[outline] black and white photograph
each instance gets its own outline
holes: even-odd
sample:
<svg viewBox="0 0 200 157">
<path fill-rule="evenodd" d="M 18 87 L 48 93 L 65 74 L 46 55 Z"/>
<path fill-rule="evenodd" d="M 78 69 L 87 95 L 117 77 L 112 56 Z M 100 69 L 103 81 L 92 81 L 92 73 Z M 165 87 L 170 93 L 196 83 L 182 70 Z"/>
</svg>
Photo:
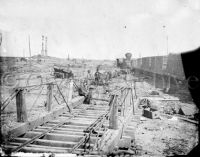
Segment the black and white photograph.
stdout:
<svg viewBox="0 0 200 157">
<path fill-rule="evenodd" d="M 73 157 L 84 156 L 88 157 L 109 156 L 121 157 L 180 156 L 185 155 L 192 156 L 198 152 L 199 136 L 200 73 L 200 0 L 0 0 L 0 69 L 1 143 L 0 156 L 35 157 Z"/>
</svg>

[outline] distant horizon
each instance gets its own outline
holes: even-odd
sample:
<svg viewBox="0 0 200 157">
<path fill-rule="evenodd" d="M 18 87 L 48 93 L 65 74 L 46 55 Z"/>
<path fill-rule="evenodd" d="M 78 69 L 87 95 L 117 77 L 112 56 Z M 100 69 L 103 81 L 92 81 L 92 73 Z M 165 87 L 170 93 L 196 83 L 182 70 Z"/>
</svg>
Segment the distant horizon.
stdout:
<svg viewBox="0 0 200 157">
<path fill-rule="evenodd" d="M 103 61 L 104 60 L 113 61 L 115 60 L 109 59 L 93 59 L 79 58 L 68 58 L 71 60 L 75 59 L 82 60 L 96 60 Z M 40 55 L 42 56 L 43 55 L 39 54 L 37 55 L 32 55 L 31 57 L 27 56 L 28 57 L 18 56 L 1 56 L 0 54 L 0 57 L 4 57 L 7 58 L 5 57 L 18 58 L 29 58 Z M 60 59 L 69 60 L 67 58 L 63 58 L 52 56 L 43 56 L 45 57 L 50 57 Z"/>
<path fill-rule="evenodd" d="M 117 59 L 121 59 L 126 58 L 124 53 L 124 57 L 120 58 L 110 59 L 94 59 L 80 58 L 75 58 L 73 57 L 68 59 L 72 60 L 74 59 L 83 60 L 95 60 L 104 61 L 102 60 L 115 61 Z M 150 57 L 163 56 L 167 56 L 171 54 L 175 54 L 175 55 L 177 54 L 178 55 L 182 53 L 187 53 L 195 50 L 199 48 L 200 48 L 200 45 L 198 48 L 188 51 L 177 53 L 172 53 L 172 52 L 167 55 L 160 55 L 146 56 L 143 57 L 142 55 L 141 58 Z M 35 54 L 31 56 L 32 57 L 40 55 L 44 57 L 50 57 L 60 59 L 68 60 L 67 56 L 66 58 L 57 57 L 55 56 L 51 56 L 47 55 L 47 56 L 39 54 Z M 22 56 L 4 56 L 0 55 L 0 57 L 6 57 L 21 58 L 29 58 L 31 57 L 29 56 L 24 56 L 26 57 Z M 131 57 L 131 59 L 137 59 L 141 57 L 139 57 Z"/>
</svg>

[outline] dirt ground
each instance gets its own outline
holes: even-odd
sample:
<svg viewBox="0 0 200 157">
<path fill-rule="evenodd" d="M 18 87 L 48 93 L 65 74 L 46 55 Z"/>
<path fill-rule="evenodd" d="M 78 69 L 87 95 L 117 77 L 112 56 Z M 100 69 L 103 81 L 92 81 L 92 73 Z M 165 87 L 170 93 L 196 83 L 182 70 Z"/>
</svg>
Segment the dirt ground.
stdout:
<svg viewBox="0 0 200 157">
<path fill-rule="evenodd" d="M 198 129 L 197 125 L 187 122 L 178 120 L 177 118 L 172 116 L 173 117 L 164 116 L 160 116 L 160 118 L 156 119 L 150 119 L 143 116 L 141 116 L 140 122 L 137 127 L 135 135 L 136 140 L 136 144 L 142 146 L 143 151 L 143 155 L 152 156 L 164 156 L 183 155 L 188 154 L 198 143 Z M 136 88 L 138 97 L 139 96 L 147 96 L 151 95 L 149 94 L 152 90 L 156 90 L 152 85 L 146 82 L 137 82 Z M 161 97 L 174 98 L 174 96 L 172 96 L 165 94 L 160 91 L 159 92 L 159 96 Z M 175 102 L 171 102 L 171 104 L 176 104 L 178 103 L 183 105 L 184 103 L 177 101 L 173 101 Z M 167 107 L 166 102 L 164 103 L 160 103 L 160 105 Z M 193 105 L 195 104 L 190 104 Z"/>
<path fill-rule="evenodd" d="M 179 121 L 177 119 L 173 119 L 173 118 L 169 119 L 165 117 L 160 117 L 163 119 L 149 119 L 141 116 L 141 120 L 137 127 L 135 135 L 136 141 L 137 144 L 142 146 L 144 153 L 144 154 L 153 155 L 160 155 L 164 156 L 173 155 L 183 155 L 187 154 L 197 145 L 198 141 L 198 131 L 197 127 L 193 124 L 188 124 L 187 122 Z"/>
</svg>

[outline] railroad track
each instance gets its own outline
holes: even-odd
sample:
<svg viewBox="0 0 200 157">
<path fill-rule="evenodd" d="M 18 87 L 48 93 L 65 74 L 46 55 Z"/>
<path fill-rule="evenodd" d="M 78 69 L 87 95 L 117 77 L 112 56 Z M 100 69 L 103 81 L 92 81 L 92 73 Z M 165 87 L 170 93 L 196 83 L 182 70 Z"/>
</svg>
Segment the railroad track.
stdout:
<svg viewBox="0 0 200 157">
<path fill-rule="evenodd" d="M 6 152 L 10 153 L 11 152 L 21 152 L 42 153 L 46 152 L 51 153 L 72 153 L 81 154 L 93 149 L 97 141 L 104 133 L 108 124 L 106 120 L 105 116 L 108 112 L 110 106 L 95 105 L 91 105 L 83 104 L 73 109 L 73 114 L 66 112 L 60 115 L 57 119 L 49 121 L 43 125 L 37 127 L 32 130 L 27 132 L 23 135 L 12 139 L 2 145 L 2 149 Z M 97 126 L 98 123 L 98 130 L 92 130 L 93 127 Z M 102 127 L 103 124 L 106 127 Z"/>
</svg>

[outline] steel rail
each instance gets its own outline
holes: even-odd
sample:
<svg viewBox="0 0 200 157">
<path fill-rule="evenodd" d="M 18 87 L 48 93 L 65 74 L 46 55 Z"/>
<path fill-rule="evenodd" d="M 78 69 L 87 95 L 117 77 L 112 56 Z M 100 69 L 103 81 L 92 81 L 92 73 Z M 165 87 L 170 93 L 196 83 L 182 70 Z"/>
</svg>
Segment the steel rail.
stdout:
<svg viewBox="0 0 200 157">
<path fill-rule="evenodd" d="M 102 126 L 103 123 L 105 119 L 104 116 L 105 118 L 108 113 L 104 114 L 103 114 L 98 117 L 96 121 L 89 126 L 89 127 L 84 130 L 85 133 L 83 138 L 70 150 L 70 153 L 72 153 L 78 148 L 85 142 L 85 146 L 86 144 L 89 140 L 92 133 L 93 135 L 93 130 L 94 132 L 96 128 L 100 128 L 100 126 Z M 85 131 L 89 131 L 89 133 L 87 132 Z M 98 123 L 99 125 L 97 125 Z"/>
<path fill-rule="evenodd" d="M 23 148 L 24 147 L 34 142 L 35 140 L 44 136 L 48 133 L 57 128 L 67 123 L 70 123 L 70 120 L 75 117 L 77 116 L 88 108 L 89 106 L 85 108 L 83 106 L 83 110 L 82 110 L 78 113 L 77 114 L 72 116 L 72 117 L 67 118 L 51 128 L 46 131 L 45 131 L 42 133 L 38 135 L 37 135 L 28 141 L 25 142 L 20 145 L 12 150 L 10 151 L 13 153 L 17 152 Z"/>
<path fill-rule="evenodd" d="M 107 111 L 108 112 L 101 115 L 97 118 L 98 119 L 83 131 L 85 132 L 84 136 L 79 142 L 79 143 L 74 146 L 69 152 L 70 153 L 72 153 L 84 143 L 88 137 L 96 128 L 100 128 L 103 124 L 105 120 L 105 118 L 110 116 L 110 113 L 112 110 L 113 105 L 111 103 L 110 109 Z M 114 102 L 113 101 L 113 99 L 109 101 L 111 102 L 110 103 Z M 88 132 L 89 131 L 89 133 L 85 133 Z"/>
<path fill-rule="evenodd" d="M 34 137 L 30 140 L 25 142 L 13 150 L 12 151 L 13 153 L 18 151 L 21 150 L 21 149 L 29 144 L 30 144 L 35 141 L 35 140 L 44 136 L 51 131 L 65 124 L 66 123 L 71 123 L 69 122 L 63 121 L 59 123 L 46 131 L 41 134 L 38 135 Z M 69 120 L 74 117 L 71 117 L 66 120 Z"/>
</svg>

